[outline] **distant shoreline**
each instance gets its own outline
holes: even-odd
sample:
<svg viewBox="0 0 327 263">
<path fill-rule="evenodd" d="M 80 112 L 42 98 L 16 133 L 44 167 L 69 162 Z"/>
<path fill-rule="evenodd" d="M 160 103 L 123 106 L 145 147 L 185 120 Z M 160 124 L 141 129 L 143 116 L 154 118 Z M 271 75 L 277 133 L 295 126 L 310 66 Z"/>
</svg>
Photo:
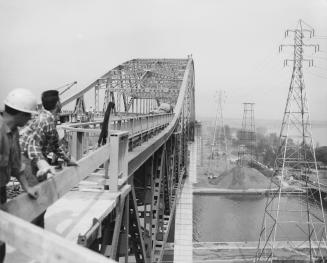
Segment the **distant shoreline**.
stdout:
<svg viewBox="0 0 327 263">
<path fill-rule="evenodd" d="M 318 143 L 320 147 L 321 146 L 327 146 L 327 121 L 318 120 L 314 120 L 313 122 L 312 120 L 312 131 L 314 144 Z M 265 134 L 274 133 L 278 134 L 279 136 L 282 121 L 281 120 L 271 119 L 255 119 L 255 125 L 257 129 L 264 128 L 262 129 L 266 130 Z M 242 124 L 242 119 L 232 118 L 228 118 L 224 119 L 225 126 L 226 125 L 230 126 L 230 128 L 235 128 L 240 129 Z M 213 126 L 214 124 L 214 118 L 208 117 L 200 117 L 196 119 L 200 122 L 207 122 L 205 123 L 212 122 Z"/>
</svg>

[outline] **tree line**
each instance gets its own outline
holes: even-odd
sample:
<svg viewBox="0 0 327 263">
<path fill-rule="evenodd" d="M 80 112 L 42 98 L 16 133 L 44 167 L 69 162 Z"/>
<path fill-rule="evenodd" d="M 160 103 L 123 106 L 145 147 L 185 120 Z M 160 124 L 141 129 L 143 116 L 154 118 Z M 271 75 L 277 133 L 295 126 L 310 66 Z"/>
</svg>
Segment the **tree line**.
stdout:
<svg viewBox="0 0 327 263">
<path fill-rule="evenodd" d="M 268 166 L 273 167 L 275 162 L 277 151 L 278 153 L 279 141 L 279 136 L 275 133 L 269 133 L 267 134 L 263 128 L 257 128 L 255 135 L 255 142 L 253 145 L 256 156 L 263 163 Z M 241 139 L 243 135 L 241 129 L 235 128 L 225 125 L 224 127 L 226 139 L 230 142 L 231 149 L 230 149 L 232 153 L 237 153 L 238 146 L 245 141 Z M 327 146 L 321 146 L 320 148 L 317 143 L 315 150 L 316 160 L 321 162 L 327 165 Z M 308 146 L 303 146 L 307 158 L 312 159 L 313 155 Z M 223 135 L 221 130 L 217 129 L 216 134 L 216 140 L 223 140 Z M 296 143 L 291 139 L 289 139 L 288 144 L 291 145 Z M 211 127 L 212 131 L 209 133 L 213 135 L 213 127 Z M 247 136 L 252 136 L 251 134 Z"/>
</svg>

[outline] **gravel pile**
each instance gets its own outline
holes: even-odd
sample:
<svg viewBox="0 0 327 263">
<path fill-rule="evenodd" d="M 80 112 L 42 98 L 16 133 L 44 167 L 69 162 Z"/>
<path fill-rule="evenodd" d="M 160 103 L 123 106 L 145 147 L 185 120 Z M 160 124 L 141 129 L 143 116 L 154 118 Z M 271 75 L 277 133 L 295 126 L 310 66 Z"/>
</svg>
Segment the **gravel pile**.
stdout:
<svg viewBox="0 0 327 263">
<path fill-rule="evenodd" d="M 218 188 L 231 189 L 243 189 L 241 190 L 250 189 L 260 189 L 269 188 L 270 180 L 254 168 L 246 167 L 242 167 L 236 166 L 231 169 L 226 171 L 222 173 L 216 178 L 210 180 L 210 183 L 217 186 Z"/>
</svg>

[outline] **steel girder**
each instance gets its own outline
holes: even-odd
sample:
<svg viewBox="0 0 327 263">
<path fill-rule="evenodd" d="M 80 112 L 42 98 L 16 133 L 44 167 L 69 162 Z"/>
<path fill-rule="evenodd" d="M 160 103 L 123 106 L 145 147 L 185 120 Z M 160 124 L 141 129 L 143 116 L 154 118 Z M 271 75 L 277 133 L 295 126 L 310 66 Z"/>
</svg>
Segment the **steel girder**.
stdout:
<svg viewBox="0 0 327 263">
<path fill-rule="evenodd" d="M 126 62 L 116 67 L 105 74 L 84 89 L 73 96 L 63 101 L 62 104 L 64 106 L 77 99 L 83 100 L 83 95 L 94 88 L 94 110 L 99 111 L 104 110 L 109 101 L 116 102 L 116 112 L 130 112 L 132 107 L 133 112 L 137 112 L 137 108 L 144 108 L 144 112 L 149 112 L 151 108 L 148 100 L 157 100 L 168 103 L 175 104 L 178 96 L 188 60 L 186 59 L 135 59 Z M 140 100 L 139 105 L 141 104 L 145 106 L 139 106 L 131 107 L 136 100 Z M 103 89 L 105 94 L 100 94 Z M 154 103 L 150 104 L 154 108 Z M 99 107 L 101 103 L 104 107 Z"/>
<path fill-rule="evenodd" d="M 132 153 L 128 163 L 128 172 L 129 178 L 127 182 L 132 186 L 131 192 L 119 201 L 114 212 L 101 222 L 95 222 L 94 232 L 86 246 L 115 260 L 124 256 L 127 263 L 129 256 L 134 255 L 136 262 L 161 262 L 164 256 L 164 250 L 173 220 L 178 197 L 182 187 L 183 178 L 187 173 L 188 158 L 187 141 L 193 139 L 194 132 L 193 130 L 195 118 L 194 111 L 194 73 L 193 62 L 190 58 L 186 66 L 178 60 L 174 61 L 178 70 L 185 72 L 176 102 L 174 119 L 164 130 L 152 137 L 147 147 L 137 154 L 132 155 L 137 144 L 131 147 Z M 142 61 L 137 60 L 127 65 L 140 70 L 145 67 L 152 68 L 157 65 L 169 73 L 167 67 L 169 60 L 159 65 L 156 60 Z M 112 86 L 112 81 L 104 84 L 107 88 L 109 99 L 117 98 Z M 134 98 L 129 98 L 127 105 L 132 106 Z M 100 84 L 95 89 L 99 97 Z M 158 75 L 146 73 L 150 77 Z"/>
</svg>

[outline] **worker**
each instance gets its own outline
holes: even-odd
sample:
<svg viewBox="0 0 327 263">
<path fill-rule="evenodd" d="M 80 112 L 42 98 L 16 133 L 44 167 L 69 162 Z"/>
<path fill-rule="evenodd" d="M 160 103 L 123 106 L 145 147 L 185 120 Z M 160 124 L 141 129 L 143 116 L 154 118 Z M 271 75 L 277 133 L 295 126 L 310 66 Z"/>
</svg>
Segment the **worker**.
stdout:
<svg viewBox="0 0 327 263">
<path fill-rule="evenodd" d="M 56 115 L 61 112 L 61 107 L 58 90 L 49 90 L 42 93 L 42 108 L 38 116 L 29 122 L 21 131 L 20 142 L 23 154 L 22 158 L 26 166 L 26 175 L 30 186 L 33 186 L 47 179 L 48 176 L 54 175 L 55 171 L 54 167 L 47 162 L 47 157 L 50 152 L 54 153 L 65 162 L 67 166 L 77 166 L 77 163 L 71 160 L 59 145 L 59 139 L 56 127 Z M 36 225 L 44 228 L 44 217 L 45 211 L 41 215 L 31 222 Z"/>
<path fill-rule="evenodd" d="M 108 126 L 110 119 L 111 111 L 114 109 L 115 105 L 113 102 L 109 102 L 109 103 L 106 110 L 103 121 L 101 130 L 98 141 L 98 147 L 102 146 L 100 145 L 105 145 L 107 141 L 108 133 Z"/>
<path fill-rule="evenodd" d="M 6 203 L 7 198 L 6 186 L 11 176 L 16 177 L 21 184 L 22 188 L 32 197 L 37 198 L 39 193 L 33 189 L 35 188 L 29 186 L 24 173 L 24 166 L 21 160 L 21 152 L 19 142 L 19 134 L 17 128 L 25 125 L 31 117 L 32 114 L 36 113 L 37 102 L 35 97 L 29 90 L 23 89 L 13 89 L 8 95 L 4 102 L 5 106 L 3 114 L 0 117 L 0 204 Z M 5 243 L 0 242 L 0 262 L 4 262 L 5 254 L 6 252 Z"/>
</svg>

